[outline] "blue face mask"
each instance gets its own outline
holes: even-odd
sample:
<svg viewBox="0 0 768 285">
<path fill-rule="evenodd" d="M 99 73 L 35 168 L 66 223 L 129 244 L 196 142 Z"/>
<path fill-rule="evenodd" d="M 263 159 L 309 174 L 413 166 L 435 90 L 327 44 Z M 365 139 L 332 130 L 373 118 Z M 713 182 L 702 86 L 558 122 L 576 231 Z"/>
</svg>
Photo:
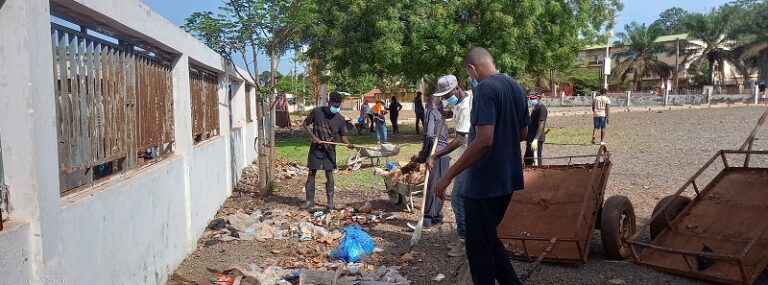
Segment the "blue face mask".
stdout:
<svg viewBox="0 0 768 285">
<path fill-rule="evenodd" d="M 443 101 L 445 105 L 456 105 L 458 102 L 458 97 L 456 95 L 452 95 L 449 99 Z"/>
<path fill-rule="evenodd" d="M 478 83 L 479 84 L 477 80 L 473 79 L 472 78 L 471 84 L 473 89 L 477 87 Z"/>
<path fill-rule="evenodd" d="M 340 111 L 340 107 L 330 106 L 330 112 L 336 114 L 334 113 L 339 113 Z"/>
<path fill-rule="evenodd" d="M 531 99 L 530 102 L 531 106 L 535 106 L 534 107 L 538 104 L 538 100 L 536 99 Z"/>
</svg>

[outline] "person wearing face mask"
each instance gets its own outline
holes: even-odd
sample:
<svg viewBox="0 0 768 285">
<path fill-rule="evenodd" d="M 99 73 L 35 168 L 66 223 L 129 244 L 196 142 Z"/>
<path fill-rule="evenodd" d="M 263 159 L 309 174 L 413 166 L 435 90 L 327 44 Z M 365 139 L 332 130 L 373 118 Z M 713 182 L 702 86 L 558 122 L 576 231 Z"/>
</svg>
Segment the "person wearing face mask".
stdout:
<svg viewBox="0 0 768 285">
<path fill-rule="evenodd" d="M 526 139 L 530 120 L 525 92 L 518 82 L 499 72 L 489 51 L 481 47 L 476 47 L 469 51 L 464 59 L 467 75 L 479 82 L 473 90 L 472 103 L 471 125 L 468 137 L 468 147 L 462 155 L 435 184 L 435 191 L 438 197 L 445 200 L 445 191 L 452 180 L 466 170 L 465 193 L 464 203 L 466 235 L 466 253 L 474 285 L 493 285 L 497 283 L 507 285 L 522 285 L 509 259 L 503 243 L 499 240 L 496 229 L 503 219 L 512 197 L 514 191 L 524 189 L 522 153 L 520 147 L 520 142 Z"/>
<path fill-rule="evenodd" d="M 528 127 L 528 135 L 526 139 L 526 151 L 524 156 L 526 165 L 541 165 L 541 160 L 546 133 L 545 131 L 548 112 L 546 106 L 540 102 L 541 96 L 540 94 L 531 94 L 529 97 L 529 102 L 533 109 L 530 116 L 531 121 Z M 533 155 L 535 151 L 536 156 Z M 538 159 L 533 159 L 535 157 Z"/>
<path fill-rule="evenodd" d="M 455 137 L 443 148 L 436 151 L 434 155 L 430 156 L 427 160 L 427 167 L 432 169 L 436 161 L 440 161 L 450 155 L 454 157 L 460 157 L 466 148 L 467 144 L 466 137 L 470 130 L 470 114 L 472 106 L 472 98 L 458 85 L 457 78 L 453 75 L 447 75 L 439 78 L 437 89 L 433 96 L 438 97 L 442 100 L 443 106 L 452 108 L 453 118 L 456 124 L 455 129 Z M 448 256 L 453 257 L 459 257 L 465 255 L 465 248 L 464 243 L 466 235 L 464 220 L 464 208 L 463 204 L 464 196 L 464 191 L 465 171 L 455 178 L 453 185 L 451 205 L 455 216 L 458 241 L 448 244 L 449 251 Z"/>
<path fill-rule="evenodd" d="M 338 138 L 351 149 L 355 147 L 348 141 L 346 123 L 343 116 L 339 114 L 341 105 L 343 101 L 343 94 L 334 91 L 329 94 L 328 106 L 314 108 L 306 118 L 303 124 L 306 132 L 311 136 L 312 142 L 308 153 L 307 166 L 309 169 L 308 177 L 305 185 L 306 195 L 306 201 L 300 206 L 303 210 L 314 206 L 315 186 L 315 181 L 316 175 L 319 170 L 324 170 L 327 181 L 325 186 L 327 201 L 327 206 L 330 210 L 334 208 L 333 198 L 335 185 L 334 183 L 333 172 L 337 167 L 335 145 L 327 144 L 321 142 L 336 142 Z"/>
</svg>

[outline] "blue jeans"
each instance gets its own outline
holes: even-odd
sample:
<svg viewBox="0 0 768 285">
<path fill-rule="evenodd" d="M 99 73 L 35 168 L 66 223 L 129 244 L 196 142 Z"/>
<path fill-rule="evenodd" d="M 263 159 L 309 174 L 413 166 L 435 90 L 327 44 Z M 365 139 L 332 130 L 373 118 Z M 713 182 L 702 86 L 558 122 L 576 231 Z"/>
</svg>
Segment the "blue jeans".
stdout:
<svg viewBox="0 0 768 285">
<path fill-rule="evenodd" d="M 607 118 L 605 117 L 593 117 L 593 121 L 594 129 L 606 129 L 607 125 Z"/>
<path fill-rule="evenodd" d="M 464 187 L 467 173 L 466 169 L 465 171 L 461 173 L 454 179 L 453 190 L 451 199 L 451 203 L 454 214 L 455 215 L 457 232 L 460 239 L 466 239 L 465 216 L 464 202 L 465 196 L 465 192 Z"/>
<path fill-rule="evenodd" d="M 375 123 L 376 134 L 376 138 L 377 142 L 382 142 L 381 138 L 382 138 L 383 135 L 383 141 L 388 141 L 387 130 L 385 121 L 376 120 Z"/>
</svg>

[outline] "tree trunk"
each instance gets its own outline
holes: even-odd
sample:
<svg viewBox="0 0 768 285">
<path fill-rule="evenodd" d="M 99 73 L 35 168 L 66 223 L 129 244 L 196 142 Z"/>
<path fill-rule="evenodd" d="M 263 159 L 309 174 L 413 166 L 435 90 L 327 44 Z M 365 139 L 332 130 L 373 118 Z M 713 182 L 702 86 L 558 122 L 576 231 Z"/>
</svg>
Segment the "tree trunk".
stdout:
<svg viewBox="0 0 768 285">
<path fill-rule="evenodd" d="M 714 59 L 710 59 L 709 62 L 708 68 L 709 76 L 709 85 L 714 85 L 715 71 L 714 65 L 715 61 Z"/>
<path fill-rule="evenodd" d="M 267 177 L 270 184 L 274 178 L 275 160 L 275 139 L 276 117 L 275 101 L 277 92 L 276 87 L 276 78 L 277 68 L 280 59 L 274 50 L 270 52 L 270 83 L 269 106 L 269 165 Z"/>
<path fill-rule="evenodd" d="M 256 108 L 258 129 L 259 133 L 257 135 L 256 141 L 258 157 L 259 183 L 260 188 L 263 189 L 267 186 L 267 169 L 268 167 L 267 154 L 264 146 L 266 129 L 263 106 L 264 99 L 261 97 L 257 97 L 256 104 Z"/>
<path fill-rule="evenodd" d="M 758 83 L 761 81 L 768 81 L 768 48 L 760 53 L 759 62 Z"/>
</svg>

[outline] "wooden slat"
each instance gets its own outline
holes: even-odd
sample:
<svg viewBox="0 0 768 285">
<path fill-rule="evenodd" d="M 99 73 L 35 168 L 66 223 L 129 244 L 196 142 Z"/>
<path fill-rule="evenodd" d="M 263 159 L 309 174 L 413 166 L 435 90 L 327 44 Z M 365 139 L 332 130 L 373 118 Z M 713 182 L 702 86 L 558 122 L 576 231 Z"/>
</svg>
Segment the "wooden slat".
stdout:
<svg viewBox="0 0 768 285">
<path fill-rule="evenodd" d="M 57 136 L 58 156 L 60 165 L 65 166 L 65 148 L 63 142 L 63 137 L 61 125 L 62 119 L 62 109 L 60 99 L 62 96 L 63 91 L 62 84 L 66 80 L 61 72 L 60 73 L 62 63 L 59 54 L 59 49 L 57 45 L 59 42 L 58 36 L 59 34 L 55 29 L 52 33 L 52 56 L 54 64 L 53 69 L 55 84 L 55 98 L 54 98 L 56 109 L 57 125 L 56 123 Z"/>
<path fill-rule="evenodd" d="M 85 42 L 83 38 L 78 37 L 77 42 L 77 62 L 76 60 L 77 68 L 77 84 L 78 88 L 77 93 L 77 109 L 79 113 L 77 127 L 77 135 L 78 137 L 76 150 L 77 154 L 77 165 L 86 165 L 87 155 L 89 151 L 86 135 L 88 126 L 87 116 L 88 118 L 87 110 L 85 78 L 86 71 L 83 59 L 85 56 Z"/>
<path fill-rule="evenodd" d="M 68 98 L 70 106 L 70 116 L 69 121 L 71 128 L 71 136 L 70 141 L 71 145 L 70 162 L 71 165 L 79 165 L 80 161 L 76 149 L 80 143 L 79 138 L 79 134 L 80 130 L 79 125 L 80 122 L 78 118 L 79 112 L 79 99 L 77 95 L 78 91 L 78 64 L 76 59 L 77 49 L 77 38 L 70 34 L 68 35 L 69 47 L 67 51 L 69 58 L 69 85 L 70 83 Z"/>
<path fill-rule="evenodd" d="M 87 167 L 96 165 L 97 157 L 96 144 L 95 140 L 96 136 L 95 95 L 94 86 L 93 45 L 93 41 L 89 40 L 85 40 L 85 56 L 83 60 L 86 70 L 86 76 L 84 82 L 86 86 L 86 102 L 87 126 L 85 134 L 87 142 L 86 147 L 89 149 L 86 155 Z"/>
</svg>

